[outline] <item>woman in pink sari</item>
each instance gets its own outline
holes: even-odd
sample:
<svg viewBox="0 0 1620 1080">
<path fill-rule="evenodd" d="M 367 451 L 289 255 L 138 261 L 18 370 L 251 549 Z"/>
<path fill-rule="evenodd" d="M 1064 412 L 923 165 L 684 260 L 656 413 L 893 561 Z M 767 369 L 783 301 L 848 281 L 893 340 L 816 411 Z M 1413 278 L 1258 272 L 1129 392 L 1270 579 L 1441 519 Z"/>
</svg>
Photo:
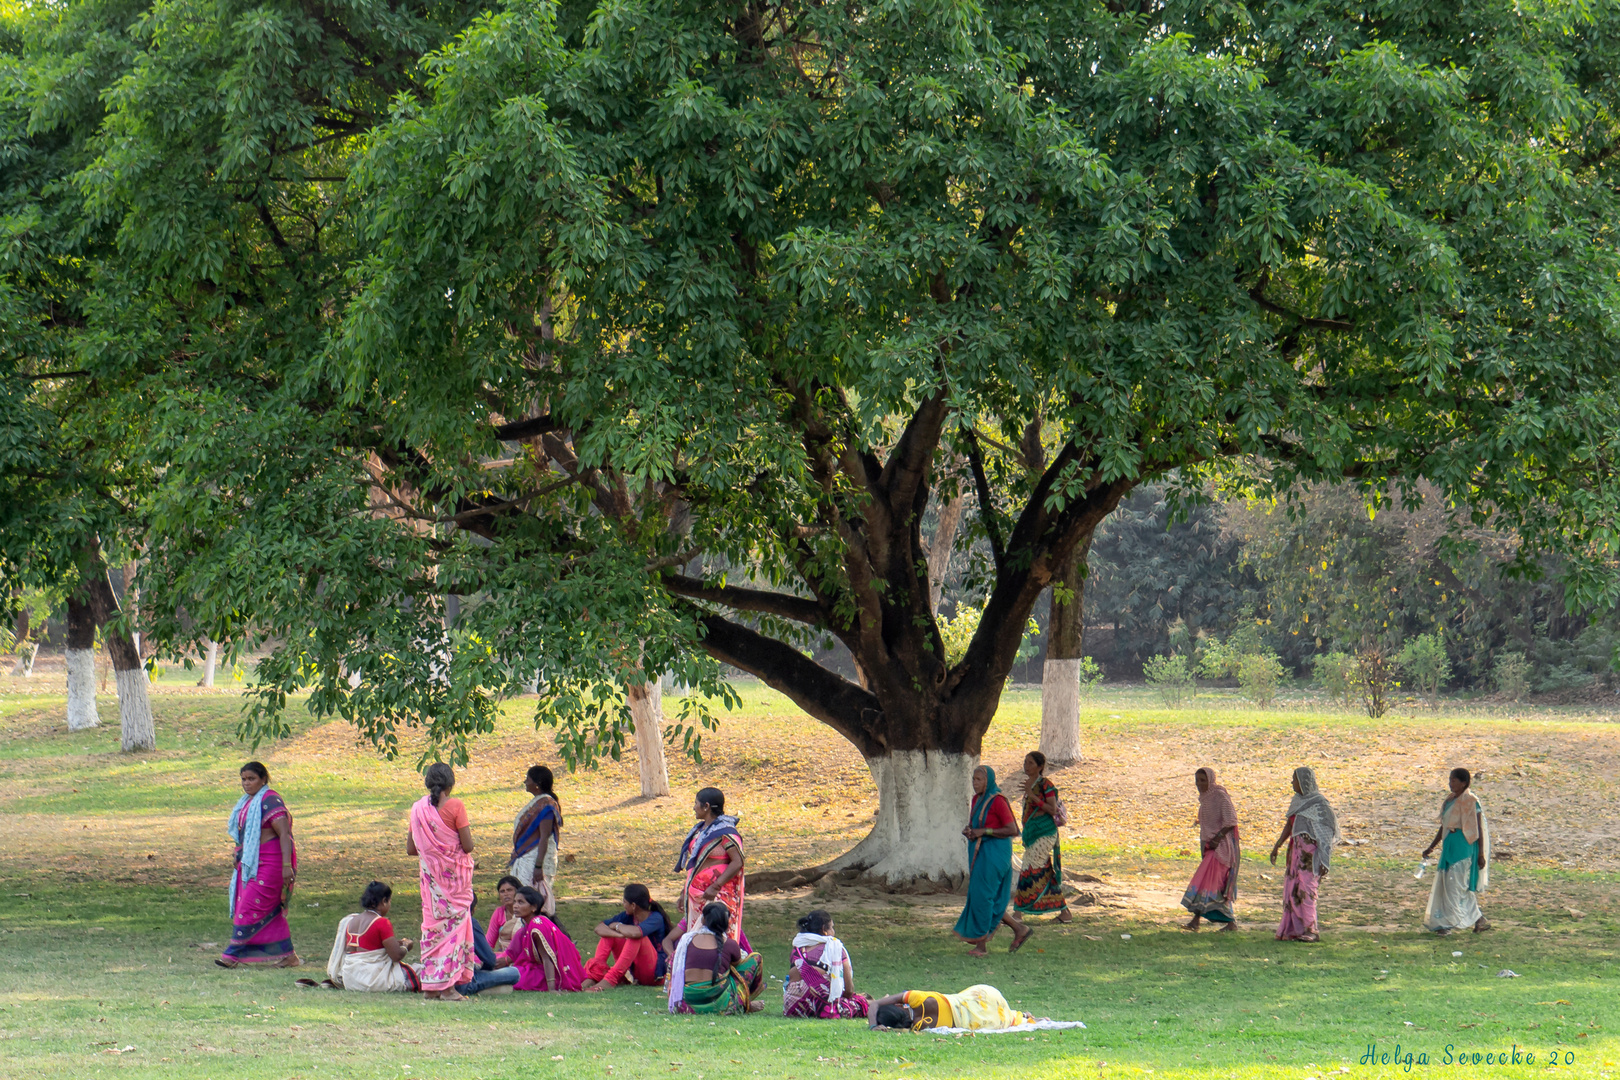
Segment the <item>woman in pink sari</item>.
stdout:
<svg viewBox="0 0 1620 1080">
<path fill-rule="evenodd" d="M 1274 866 L 1283 843 L 1288 843 L 1284 889 L 1284 912 L 1275 939 L 1308 942 L 1318 942 L 1317 900 L 1320 880 L 1328 873 L 1332 850 L 1339 837 L 1336 814 L 1321 792 L 1313 768 L 1300 766 L 1293 771 L 1292 784 L 1294 792 L 1283 829 L 1269 856 Z"/>
<path fill-rule="evenodd" d="M 1227 931 L 1236 929 L 1234 906 L 1237 893 L 1236 882 L 1241 856 L 1237 815 L 1229 794 L 1225 788 L 1216 783 L 1215 770 L 1206 767 L 1196 770 L 1195 783 L 1200 795 L 1198 819 L 1203 857 L 1180 903 L 1192 913 L 1192 919 L 1183 926 L 1186 930 L 1198 931 L 1201 919 L 1224 924 L 1220 929 Z"/>
<path fill-rule="evenodd" d="M 514 932 L 509 948 L 497 958 L 496 969 L 516 968 L 515 990 L 522 991 L 575 992 L 582 990 L 585 974 L 585 965 L 574 943 L 556 922 L 542 913 L 545 899 L 537 889 L 527 886 L 519 889 L 513 903 L 513 916 L 523 924 Z"/>
<path fill-rule="evenodd" d="M 228 818 L 227 831 L 235 844 L 234 865 L 229 892 L 233 926 L 230 944 L 215 962 L 221 967 L 234 968 L 246 964 L 267 964 L 279 967 L 297 967 L 301 962 L 293 948 L 286 912 L 296 881 L 297 858 L 291 830 L 292 818 L 279 794 L 268 788 L 269 778 L 266 766 L 256 761 L 245 764 L 239 772 L 243 794 Z"/>
<path fill-rule="evenodd" d="M 473 943 L 472 897 L 473 843 L 465 807 L 460 800 L 448 797 L 456 780 L 448 764 L 435 763 L 424 772 L 424 781 L 429 793 L 412 806 L 406 852 L 419 857 L 422 906 L 419 976 L 425 997 L 450 1001 L 464 1000 L 455 986 L 471 981 L 476 964 Z"/>
<path fill-rule="evenodd" d="M 680 903 L 684 918 L 676 931 L 665 938 L 664 948 L 672 956 L 676 940 L 689 928 L 700 924 L 703 907 L 716 900 L 726 905 L 729 917 L 728 935 L 746 948 L 747 939 L 743 936 L 742 921 L 745 896 L 745 863 L 737 817 L 724 812 L 725 798 L 719 789 L 708 787 L 697 792 L 693 809 L 698 822 L 682 841 L 675 870 L 686 875 Z"/>
</svg>

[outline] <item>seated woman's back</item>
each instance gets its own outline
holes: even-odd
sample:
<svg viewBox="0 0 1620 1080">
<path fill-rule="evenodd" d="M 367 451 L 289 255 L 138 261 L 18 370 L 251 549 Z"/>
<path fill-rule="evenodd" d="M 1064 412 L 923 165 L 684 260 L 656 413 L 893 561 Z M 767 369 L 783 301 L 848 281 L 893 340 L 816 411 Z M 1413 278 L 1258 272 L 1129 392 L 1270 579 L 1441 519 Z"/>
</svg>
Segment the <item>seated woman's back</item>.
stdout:
<svg viewBox="0 0 1620 1080">
<path fill-rule="evenodd" d="M 685 978 L 686 983 L 707 982 L 724 972 L 742 958 L 741 949 L 735 940 L 708 932 L 701 932 L 694 935 L 688 945 Z"/>
</svg>

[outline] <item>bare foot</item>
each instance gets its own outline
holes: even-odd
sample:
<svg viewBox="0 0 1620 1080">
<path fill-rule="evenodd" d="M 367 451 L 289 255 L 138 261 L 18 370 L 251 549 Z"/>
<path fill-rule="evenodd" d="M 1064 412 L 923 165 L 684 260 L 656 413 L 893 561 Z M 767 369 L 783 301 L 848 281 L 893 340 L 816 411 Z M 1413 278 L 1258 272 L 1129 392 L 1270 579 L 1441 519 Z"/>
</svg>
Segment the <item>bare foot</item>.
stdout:
<svg viewBox="0 0 1620 1080">
<path fill-rule="evenodd" d="M 584 992 L 603 992 L 609 988 L 608 984 L 604 983 L 594 983 L 581 986 Z"/>
<path fill-rule="evenodd" d="M 449 1002 L 460 1002 L 468 999 L 451 988 L 437 992 L 430 992 L 425 994 L 424 998 L 428 1000 L 444 1001 Z"/>
<path fill-rule="evenodd" d="M 1473 932 L 1477 933 L 1491 930 L 1492 926 L 1483 915 L 1474 925 Z"/>
<path fill-rule="evenodd" d="M 302 962 L 295 952 L 282 958 L 276 965 L 276 967 L 283 968 L 292 968 L 301 966 Z"/>
<path fill-rule="evenodd" d="M 1069 923 L 1073 921 L 1073 916 L 1070 910 L 1065 907 L 1056 919 L 1057 923 Z"/>
<path fill-rule="evenodd" d="M 1239 928 L 1235 922 L 1229 922 L 1224 924 L 1223 924 L 1218 932 L 1233 932 Z"/>
<path fill-rule="evenodd" d="M 985 945 L 980 944 L 976 946 L 968 951 L 967 955 L 971 957 L 984 957 L 988 955 L 988 951 Z"/>
<path fill-rule="evenodd" d="M 1182 925 L 1184 929 L 1194 932 L 1198 932 L 1200 928 L 1201 918 L 1195 915 L 1190 921 Z"/>
<path fill-rule="evenodd" d="M 765 1003 L 761 1001 L 754 1001 L 749 1003 L 748 1010 L 751 1013 L 764 1011 L 765 1007 Z"/>
<path fill-rule="evenodd" d="M 221 968 L 230 969 L 234 969 L 243 966 L 240 962 L 221 957 L 214 960 L 214 963 Z"/>
</svg>

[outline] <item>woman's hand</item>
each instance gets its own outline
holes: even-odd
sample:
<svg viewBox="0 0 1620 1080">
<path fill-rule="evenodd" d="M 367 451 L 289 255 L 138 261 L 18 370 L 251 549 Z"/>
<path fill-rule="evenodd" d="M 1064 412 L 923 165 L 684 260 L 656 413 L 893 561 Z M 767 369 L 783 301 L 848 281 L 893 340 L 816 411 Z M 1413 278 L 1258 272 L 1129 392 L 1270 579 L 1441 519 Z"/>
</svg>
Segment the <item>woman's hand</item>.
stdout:
<svg viewBox="0 0 1620 1080">
<path fill-rule="evenodd" d="M 1274 846 L 1270 853 L 1270 862 L 1273 866 L 1276 864 L 1279 852 L 1279 846 Z"/>
<path fill-rule="evenodd" d="M 705 889 L 701 896 L 704 903 L 706 904 L 715 900 L 718 894 L 718 889 L 713 884 Z"/>
<path fill-rule="evenodd" d="M 1434 845 L 1431 844 L 1428 848 L 1424 849 L 1421 856 L 1423 858 L 1428 858 L 1434 850 Z"/>
</svg>

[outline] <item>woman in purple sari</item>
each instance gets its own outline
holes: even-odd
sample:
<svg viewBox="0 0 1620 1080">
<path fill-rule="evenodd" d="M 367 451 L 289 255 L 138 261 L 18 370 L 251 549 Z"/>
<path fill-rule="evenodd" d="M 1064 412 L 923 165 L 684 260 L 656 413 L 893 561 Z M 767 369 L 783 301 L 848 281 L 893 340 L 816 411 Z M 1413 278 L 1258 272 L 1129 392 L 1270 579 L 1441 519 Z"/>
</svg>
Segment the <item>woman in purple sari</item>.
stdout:
<svg viewBox="0 0 1620 1080">
<path fill-rule="evenodd" d="M 870 1004 L 867 997 L 855 992 L 852 966 L 847 950 L 834 934 L 833 920 L 825 910 L 815 910 L 798 920 L 798 934 L 793 938 L 789 977 L 783 982 L 784 1000 L 784 1016 L 829 1019 L 867 1018 Z"/>
<path fill-rule="evenodd" d="M 279 967 L 297 967 L 301 962 L 293 949 L 286 913 L 296 881 L 297 858 L 292 835 L 292 819 L 282 798 L 270 788 L 267 767 L 256 761 L 245 764 L 239 772 L 243 794 L 228 818 L 227 831 L 235 844 L 234 867 L 229 893 L 233 924 L 231 941 L 215 964 L 229 969 L 246 964 L 267 964 Z"/>
</svg>

